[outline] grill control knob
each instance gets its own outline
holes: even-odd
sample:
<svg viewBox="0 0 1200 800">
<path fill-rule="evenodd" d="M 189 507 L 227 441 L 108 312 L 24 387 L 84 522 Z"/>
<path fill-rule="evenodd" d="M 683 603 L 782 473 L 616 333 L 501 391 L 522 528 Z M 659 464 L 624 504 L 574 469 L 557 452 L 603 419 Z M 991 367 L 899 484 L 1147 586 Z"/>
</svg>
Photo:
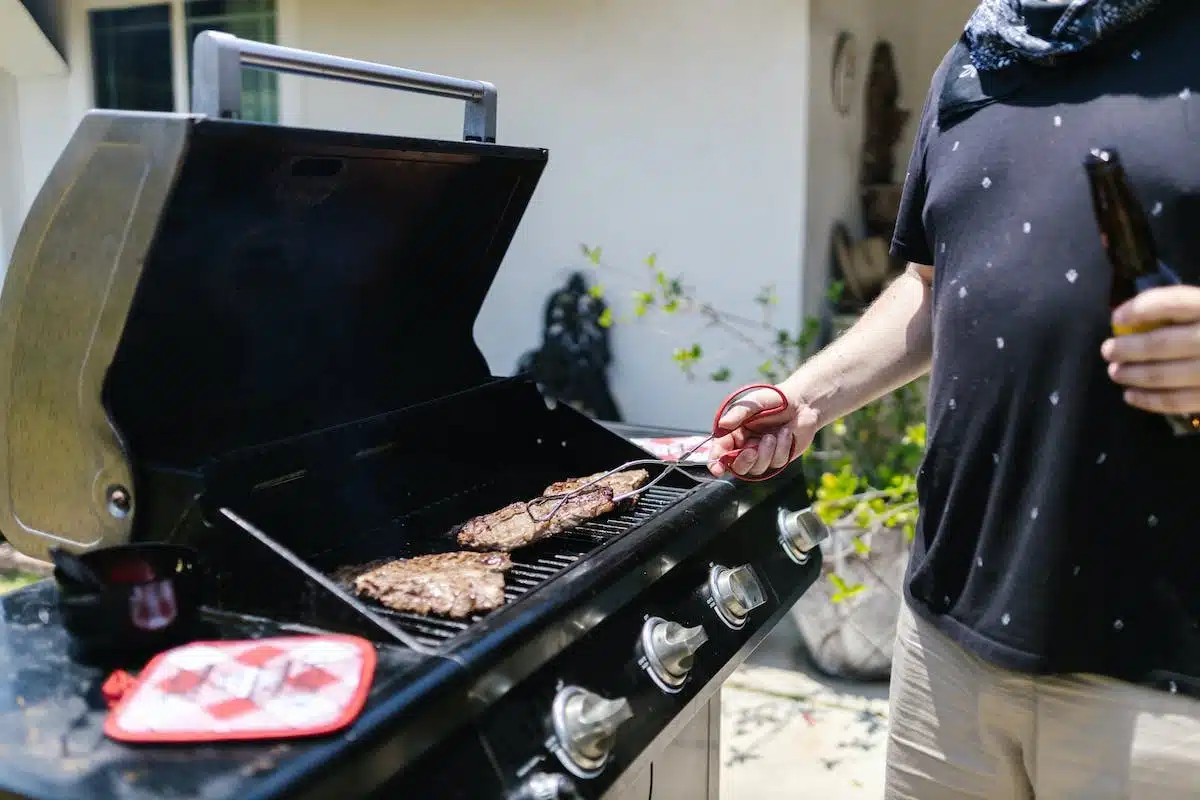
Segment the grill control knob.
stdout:
<svg viewBox="0 0 1200 800">
<path fill-rule="evenodd" d="M 628 700 L 621 698 L 610 700 L 579 687 L 570 686 L 560 690 L 553 701 L 552 722 L 561 751 L 558 755 L 568 769 L 585 776 L 600 770 L 605 765 L 615 743 L 615 734 L 620 725 L 632 718 L 633 712 Z"/>
<path fill-rule="evenodd" d="M 713 567 L 710 574 L 709 587 L 716 612 L 727 625 L 734 628 L 742 628 L 749 613 L 766 602 L 766 593 L 750 565 L 728 568 L 719 565 Z"/>
<path fill-rule="evenodd" d="M 829 528 L 810 506 L 800 511 L 793 512 L 781 508 L 777 515 L 777 526 L 779 533 L 779 542 L 785 553 L 791 560 L 800 565 L 807 563 L 810 553 L 829 537 Z"/>
<path fill-rule="evenodd" d="M 693 666 L 695 653 L 708 641 L 708 635 L 703 626 L 687 628 L 678 623 L 651 616 L 646 622 L 642 630 L 641 643 L 650 670 L 655 678 L 669 688 L 676 688 L 682 685 Z"/>
</svg>

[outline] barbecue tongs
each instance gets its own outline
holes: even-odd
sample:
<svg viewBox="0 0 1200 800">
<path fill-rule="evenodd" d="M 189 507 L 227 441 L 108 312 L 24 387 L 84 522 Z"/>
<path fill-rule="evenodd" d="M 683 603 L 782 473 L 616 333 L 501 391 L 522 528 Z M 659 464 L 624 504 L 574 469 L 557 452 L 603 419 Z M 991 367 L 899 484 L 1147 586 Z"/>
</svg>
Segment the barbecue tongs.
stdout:
<svg viewBox="0 0 1200 800">
<path fill-rule="evenodd" d="M 791 404 L 781 390 L 772 385 L 756 384 L 742 387 L 727 397 L 720 407 L 714 419 L 712 433 L 676 459 L 671 461 L 657 458 L 638 459 L 626 462 L 592 479 L 570 491 L 542 496 L 526 503 L 526 511 L 535 522 L 549 522 L 568 501 L 613 475 L 635 467 L 660 466 L 664 470 L 644 485 L 611 498 L 614 504 L 623 502 L 643 494 L 659 483 L 670 473 L 676 472 L 699 484 L 714 482 L 718 479 L 696 474 L 681 467 L 689 457 L 714 440 L 733 431 L 721 427 L 720 420 L 750 393 L 761 390 L 775 394 L 778 404 L 765 408 L 757 408 L 739 426 L 747 431 L 754 420 L 785 410 Z M 771 470 L 759 476 L 744 476 L 733 472 L 732 464 L 746 448 L 739 448 L 723 454 L 719 460 L 731 473 L 741 480 L 754 482 L 767 480 L 782 472 L 786 466 Z M 794 459 L 796 443 L 793 439 L 788 464 Z M 548 513 L 535 512 L 535 507 L 542 508 L 553 503 Z"/>
</svg>

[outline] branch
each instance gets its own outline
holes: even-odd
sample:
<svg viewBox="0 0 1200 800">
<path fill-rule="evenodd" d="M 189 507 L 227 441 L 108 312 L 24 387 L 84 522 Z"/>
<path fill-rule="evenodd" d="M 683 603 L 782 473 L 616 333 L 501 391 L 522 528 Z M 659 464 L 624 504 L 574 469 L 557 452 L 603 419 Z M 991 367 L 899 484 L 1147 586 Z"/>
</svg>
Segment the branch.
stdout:
<svg viewBox="0 0 1200 800">
<path fill-rule="evenodd" d="M 750 337 L 732 325 L 718 318 L 711 318 L 713 325 L 721 328 L 758 352 L 762 355 L 774 358 L 777 354 L 773 352 L 759 342 Z"/>
<path fill-rule="evenodd" d="M 831 505 L 837 505 L 861 502 L 884 497 L 890 498 L 895 492 L 895 490 L 888 490 L 873 490 L 832 500 L 820 501 Z M 895 513 L 899 510 L 908 510 L 906 509 L 894 509 L 887 512 L 889 514 Z M 909 506 L 917 505 L 915 503 L 910 503 Z"/>
</svg>

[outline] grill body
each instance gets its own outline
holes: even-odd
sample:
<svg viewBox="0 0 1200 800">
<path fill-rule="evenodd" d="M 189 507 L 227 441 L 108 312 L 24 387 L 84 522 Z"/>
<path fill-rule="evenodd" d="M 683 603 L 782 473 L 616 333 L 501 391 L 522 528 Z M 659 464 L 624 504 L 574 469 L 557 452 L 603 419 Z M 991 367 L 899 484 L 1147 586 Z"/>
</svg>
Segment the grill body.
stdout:
<svg viewBox="0 0 1200 800">
<path fill-rule="evenodd" d="M 214 798 L 427 796 L 476 800 L 557 796 L 618 797 L 635 789 L 684 727 L 708 712 L 720 686 L 820 573 L 820 551 L 805 559 L 781 544 L 777 515 L 809 504 L 798 469 L 764 484 L 696 483 L 674 474 L 626 509 L 515 553 L 503 608 L 462 622 L 392 612 L 356 598 L 334 579 L 341 568 L 383 559 L 454 550 L 453 528 L 468 518 L 538 494 L 552 481 L 587 475 L 645 455 L 627 436 L 544 400 L 531 380 L 492 377 L 472 335 L 475 318 L 548 159 L 544 150 L 294 129 L 199 116 L 94 112 L 84 119 L 40 193 L 21 232 L 0 300 L 0 530 L 27 555 L 44 556 L 51 545 L 83 550 L 133 539 L 193 544 L 202 554 L 207 584 L 204 637 L 241 638 L 324 631 L 358 634 L 374 641 L 380 660 L 365 712 L 346 732 L 314 740 L 236 745 L 129 747 L 104 739 L 101 685 L 114 664 L 78 661 L 58 620 L 53 583 L 42 583 L 0 599 L 0 794 L 34 798 Z M 252 63 L 401 87 L 440 86 L 452 96 L 468 95 L 467 138 L 489 140 L 495 129 L 495 91 L 489 86 L 255 44 Z M 580 767 L 561 728 L 563 690 L 625 700 L 630 711 L 596 767 Z M 707 638 L 683 684 L 666 688 L 654 677 L 642 634 L 650 617 L 705 629 Z M 761 601 L 740 625 L 727 624 L 713 570 L 743 566 L 753 571 Z M 209 37 L 196 64 L 215 72 L 197 83 L 225 114 L 236 95 L 211 84 L 237 75 L 237 39 Z"/>
</svg>

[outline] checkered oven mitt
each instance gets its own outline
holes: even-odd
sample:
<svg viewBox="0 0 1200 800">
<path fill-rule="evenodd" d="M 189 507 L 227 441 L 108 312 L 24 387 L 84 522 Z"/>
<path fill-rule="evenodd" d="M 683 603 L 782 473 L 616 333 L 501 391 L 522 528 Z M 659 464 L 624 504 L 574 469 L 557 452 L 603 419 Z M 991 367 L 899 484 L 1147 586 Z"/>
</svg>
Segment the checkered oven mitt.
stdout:
<svg viewBox="0 0 1200 800">
<path fill-rule="evenodd" d="M 373 678 L 376 661 L 375 648 L 363 638 L 337 635 L 320 635 L 237 641 L 197 642 L 163 652 L 148 663 L 136 679 L 121 670 L 110 675 L 101 690 L 112 707 L 103 730 L 109 738 L 132 743 L 172 743 L 297 738 L 331 733 L 349 725 L 361 713 Z"/>
</svg>

